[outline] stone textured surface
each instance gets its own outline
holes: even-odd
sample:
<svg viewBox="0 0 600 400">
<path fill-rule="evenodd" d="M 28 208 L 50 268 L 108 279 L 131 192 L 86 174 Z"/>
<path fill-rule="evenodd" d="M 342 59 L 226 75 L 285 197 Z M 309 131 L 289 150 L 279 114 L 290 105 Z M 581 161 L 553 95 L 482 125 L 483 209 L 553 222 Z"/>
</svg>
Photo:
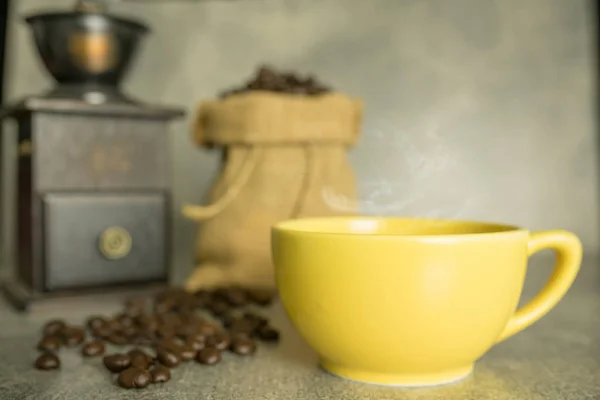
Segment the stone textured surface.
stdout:
<svg viewBox="0 0 600 400">
<path fill-rule="evenodd" d="M 600 260 L 588 260 L 571 290 L 560 304 L 544 318 L 532 327 L 494 348 L 478 362 L 472 376 L 457 384 L 427 389 L 396 389 L 349 382 L 332 376 L 318 369 L 316 356 L 296 334 L 278 304 L 268 311 L 274 324 L 282 330 L 282 342 L 276 347 L 261 346 L 253 358 L 240 359 L 228 354 L 222 363 L 215 367 L 203 367 L 193 362 L 174 369 L 172 381 L 138 392 L 126 391 L 116 386 L 99 359 L 84 359 L 74 350 L 61 350 L 63 366 L 60 372 L 41 372 L 32 368 L 37 353 L 35 349 L 40 327 L 47 318 L 66 315 L 73 324 L 93 313 L 107 313 L 115 310 L 115 303 L 109 301 L 81 304 L 57 311 L 48 310 L 42 315 L 21 316 L 16 314 L 4 304 L 0 302 L 0 361 L 0 400 L 80 400 L 157 399 L 267 400 L 284 399 L 315 400 L 320 399 L 367 400 L 593 400 L 600 398 L 600 345 L 597 339 L 600 326 Z M 550 273 L 550 260 L 537 255 L 529 271 L 523 301 L 530 299 L 541 287 Z"/>
<path fill-rule="evenodd" d="M 257 65 L 267 61 L 278 67 L 312 71 L 336 87 L 366 100 L 367 113 L 362 140 L 352 154 L 362 193 L 362 210 L 367 213 L 459 217 L 516 223 L 533 229 L 566 228 L 581 234 L 588 253 L 598 250 L 598 181 L 595 140 L 593 14 L 589 12 L 590 0 L 240 0 L 205 4 L 163 2 L 159 5 L 117 5 L 113 11 L 145 19 L 153 28 L 126 83 L 129 92 L 145 100 L 185 105 L 192 112 L 186 121 L 174 124 L 171 137 L 174 161 L 176 279 L 181 279 L 191 267 L 195 225 L 182 217 L 178 210 L 183 202 L 200 202 L 216 173 L 220 154 L 193 148 L 189 132 L 196 103 L 247 78 Z M 49 89 L 51 81 L 36 55 L 27 29 L 20 21 L 20 16 L 37 10 L 72 6 L 73 0 L 14 0 L 10 27 L 7 93 L 9 99 Z"/>
</svg>

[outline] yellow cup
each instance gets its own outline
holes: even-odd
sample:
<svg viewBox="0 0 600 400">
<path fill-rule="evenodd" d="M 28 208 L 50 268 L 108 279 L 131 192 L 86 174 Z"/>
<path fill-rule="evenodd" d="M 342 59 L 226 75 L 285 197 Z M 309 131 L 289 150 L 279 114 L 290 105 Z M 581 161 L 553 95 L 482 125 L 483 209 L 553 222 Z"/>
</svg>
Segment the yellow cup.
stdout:
<svg viewBox="0 0 600 400">
<path fill-rule="evenodd" d="M 319 354 L 321 366 L 332 374 L 358 381 L 397 386 L 424 386 L 453 382 L 469 375 L 476 361 L 495 344 L 519 332 L 545 315 L 565 294 L 577 275 L 582 257 L 581 243 L 574 234 L 564 231 L 529 232 L 516 227 L 485 223 L 399 218 L 334 217 L 285 221 L 274 227 L 272 233 L 272 247 L 277 283 L 283 305 L 291 321 L 305 340 Z M 516 311 L 524 283 L 528 256 L 543 249 L 553 249 L 558 257 L 551 278 L 539 294 L 525 306 Z"/>
</svg>

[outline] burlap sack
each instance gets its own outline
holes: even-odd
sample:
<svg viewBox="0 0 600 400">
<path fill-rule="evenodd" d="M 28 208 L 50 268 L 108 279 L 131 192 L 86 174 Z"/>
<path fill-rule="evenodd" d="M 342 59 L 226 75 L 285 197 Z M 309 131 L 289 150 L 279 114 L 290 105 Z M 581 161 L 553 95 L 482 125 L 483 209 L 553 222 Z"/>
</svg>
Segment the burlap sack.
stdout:
<svg viewBox="0 0 600 400">
<path fill-rule="evenodd" d="M 362 102 L 340 94 L 331 94 L 315 97 L 296 96 L 266 92 L 249 92 L 222 100 L 203 103 L 199 108 L 194 133 L 195 142 L 202 146 L 220 146 L 224 148 L 222 171 L 209 194 L 209 206 L 185 205 L 182 214 L 200 223 L 195 250 L 197 267 L 187 280 L 186 286 L 188 290 L 228 285 L 269 289 L 274 288 L 274 273 L 271 261 L 270 228 L 279 221 L 299 217 L 348 214 L 349 210 L 336 210 L 328 206 L 323 194 L 324 189 L 354 201 L 356 197 L 355 178 L 347 157 L 347 148 L 353 145 L 358 137 L 362 120 Z"/>
</svg>

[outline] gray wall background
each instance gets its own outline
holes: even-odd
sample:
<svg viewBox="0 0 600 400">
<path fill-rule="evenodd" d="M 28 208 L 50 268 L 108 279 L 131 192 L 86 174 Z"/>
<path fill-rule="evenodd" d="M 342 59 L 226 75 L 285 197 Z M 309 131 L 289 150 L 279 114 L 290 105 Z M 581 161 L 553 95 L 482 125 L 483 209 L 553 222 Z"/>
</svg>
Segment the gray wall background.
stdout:
<svg viewBox="0 0 600 400">
<path fill-rule="evenodd" d="M 589 255 L 598 251 L 598 175 L 596 134 L 594 28 L 588 0 L 243 0 L 234 2 L 202 4 L 165 2 L 161 5 L 117 5 L 112 11 L 140 18 L 154 27 L 126 84 L 126 90 L 144 100 L 186 106 L 190 112 L 187 119 L 172 126 L 172 151 L 174 156 L 176 280 L 189 272 L 196 227 L 177 212 L 182 202 L 200 202 L 218 168 L 219 154 L 194 148 L 189 131 L 196 103 L 246 79 L 258 65 L 267 62 L 277 67 L 314 73 L 335 87 L 365 100 L 367 113 L 361 143 L 350 153 L 360 183 L 364 213 L 468 218 L 514 223 L 533 229 L 564 228 L 580 234 Z M 26 26 L 20 22 L 20 15 L 44 9 L 73 6 L 70 0 L 14 0 L 9 31 L 7 100 L 49 89 L 51 81 L 38 59 Z M 5 163 L 12 163 L 10 150 Z"/>
</svg>

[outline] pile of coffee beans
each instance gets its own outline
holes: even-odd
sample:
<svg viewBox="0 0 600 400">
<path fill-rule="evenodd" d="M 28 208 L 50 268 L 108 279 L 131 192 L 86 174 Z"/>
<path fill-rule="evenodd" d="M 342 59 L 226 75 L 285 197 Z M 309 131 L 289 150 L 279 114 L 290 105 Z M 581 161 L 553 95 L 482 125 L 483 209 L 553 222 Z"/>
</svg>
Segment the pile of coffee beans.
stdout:
<svg viewBox="0 0 600 400">
<path fill-rule="evenodd" d="M 268 306 L 274 298 L 270 292 L 230 287 L 210 291 L 202 290 L 192 294 L 180 289 L 170 289 L 150 298 L 137 298 L 126 300 L 122 311 L 109 317 L 98 315 L 89 317 L 83 326 L 68 325 L 64 320 L 53 320 L 46 323 L 37 347 L 42 352 L 35 362 L 35 368 L 42 370 L 59 369 L 61 364 L 56 352 L 62 347 L 79 348 L 83 357 L 94 357 L 103 356 L 103 363 L 107 370 L 118 375 L 117 382 L 123 388 L 144 388 L 153 383 L 162 383 L 171 380 L 171 370 L 184 362 L 193 361 L 206 366 L 213 366 L 222 361 L 223 352 L 230 352 L 238 356 L 250 356 L 257 351 L 257 341 L 271 343 L 279 341 L 279 333 L 266 318 L 248 309 L 248 306 Z M 106 343 L 118 346 L 129 346 L 131 350 L 105 355 Z"/>
<path fill-rule="evenodd" d="M 331 89 L 321 83 L 315 78 L 311 76 L 304 77 L 294 73 L 281 73 L 268 66 L 262 66 L 251 80 L 244 85 L 221 93 L 220 98 L 226 98 L 238 94 L 253 91 L 264 91 L 284 93 L 299 95 L 316 96 L 331 92 Z"/>
</svg>

